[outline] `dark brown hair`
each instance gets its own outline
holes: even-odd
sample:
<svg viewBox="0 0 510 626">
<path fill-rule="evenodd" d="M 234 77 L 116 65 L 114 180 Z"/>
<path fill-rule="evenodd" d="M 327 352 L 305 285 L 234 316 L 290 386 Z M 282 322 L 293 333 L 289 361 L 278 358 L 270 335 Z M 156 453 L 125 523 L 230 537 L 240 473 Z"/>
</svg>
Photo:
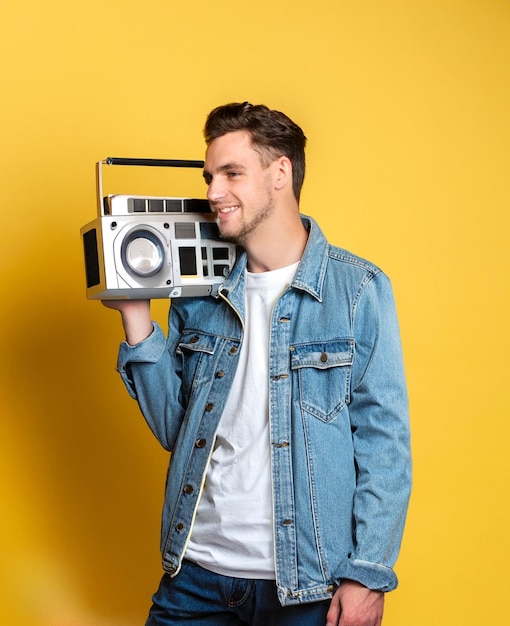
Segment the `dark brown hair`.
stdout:
<svg viewBox="0 0 510 626">
<path fill-rule="evenodd" d="M 230 132 L 244 130 L 250 133 L 253 147 L 260 155 L 262 164 L 265 168 L 273 161 L 281 156 L 287 156 L 292 163 L 293 179 L 293 192 L 298 201 L 305 174 L 305 152 L 306 138 L 301 128 L 281 112 L 269 109 L 266 105 L 255 105 L 245 102 L 227 104 L 216 108 L 209 114 L 204 129 L 205 140 L 208 147 L 213 140 Z"/>
</svg>

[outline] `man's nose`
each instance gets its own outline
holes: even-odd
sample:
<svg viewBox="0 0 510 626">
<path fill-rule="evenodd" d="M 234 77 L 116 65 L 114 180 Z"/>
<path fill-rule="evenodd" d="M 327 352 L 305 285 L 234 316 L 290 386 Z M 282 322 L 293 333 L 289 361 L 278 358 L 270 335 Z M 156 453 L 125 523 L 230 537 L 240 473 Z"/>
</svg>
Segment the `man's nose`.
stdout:
<svg viewBox="0 0 510 626">
<path fill-rule="evenodd" d="M 214 202 L 219 200 L 223 198 L 225 194 L 224 190 L 218 179 L 213 179 L 209 184 L 207 190 L 207 197 L 209 201 Z"/>
</svg>

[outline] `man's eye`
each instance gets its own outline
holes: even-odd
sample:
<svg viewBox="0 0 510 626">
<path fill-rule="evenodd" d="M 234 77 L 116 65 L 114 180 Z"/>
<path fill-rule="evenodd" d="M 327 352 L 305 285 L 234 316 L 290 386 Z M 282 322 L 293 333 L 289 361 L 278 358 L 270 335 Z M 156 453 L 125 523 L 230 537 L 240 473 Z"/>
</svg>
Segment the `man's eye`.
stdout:
<svg viewBox="0 0 510 626">
<path fill-rule="evenodd" d="M 233 178 L 234 178 L 240 175 L 240 174 L 241 173 L 232 171 L 233 172 L 228 172 L 228 177 Z"/>
</svg>

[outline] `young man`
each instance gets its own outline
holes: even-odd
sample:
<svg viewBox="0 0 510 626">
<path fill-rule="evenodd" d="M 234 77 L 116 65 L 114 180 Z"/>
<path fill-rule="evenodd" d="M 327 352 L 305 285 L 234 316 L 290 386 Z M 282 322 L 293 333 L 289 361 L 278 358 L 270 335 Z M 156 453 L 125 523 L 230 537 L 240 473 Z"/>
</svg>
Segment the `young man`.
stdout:
<svg viewBox="0 0 510 626">
<path fill-rule="evenodd" d="M 150 318 L 149 301 L 107 302 L 108 306 L 121 310 L 126 336 L 119 353 L 119 371 L 161 445 L 172 452 L 163 514 L 162 547 L 164 574 L 149 615 L 148 625 L 188 624 L 214 626 L 250 624 L 264 626 L 380 626 L 385 593 L 398 585 L 393 568 L 401 541 L 410 488 L 410 459 L 407 398 L 395 306 L 388 278 L 374 264 L 328 244 L 314 220 L 299 214 L 299 197 L 305 169 L 305 135 L 287 116 L 261 105 L 241 104 L 224 105 L 211 112 L 204 127 L 207 149 L 204 173 L 210 205 L 216 214 L 221 236 L 240 245 L 242 252 L 216 297 L 176 299 L 170 309 L 168 339 Z"/>
</svg>

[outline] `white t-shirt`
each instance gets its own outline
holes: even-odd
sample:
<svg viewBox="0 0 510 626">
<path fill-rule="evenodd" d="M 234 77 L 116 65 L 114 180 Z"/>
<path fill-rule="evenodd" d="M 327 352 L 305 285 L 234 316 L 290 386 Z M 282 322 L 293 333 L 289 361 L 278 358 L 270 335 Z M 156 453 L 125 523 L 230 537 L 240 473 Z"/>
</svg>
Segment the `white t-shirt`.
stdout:
<svg viewBox="0 0 510 626">
<path fill-rule="evenodd" d="M 292 282 L 298 263 L 290 266 L 264 273 L 246 273 L 246 302 L 247 310 L 244 339 L 239 356 L 239 366 L 217 432 L 215 444 L 185 557 L 216 573 L 246 578 L 275 579 L 268 392 L 269 360 L 269 328 L 274 302 Z"/>
</svg>

